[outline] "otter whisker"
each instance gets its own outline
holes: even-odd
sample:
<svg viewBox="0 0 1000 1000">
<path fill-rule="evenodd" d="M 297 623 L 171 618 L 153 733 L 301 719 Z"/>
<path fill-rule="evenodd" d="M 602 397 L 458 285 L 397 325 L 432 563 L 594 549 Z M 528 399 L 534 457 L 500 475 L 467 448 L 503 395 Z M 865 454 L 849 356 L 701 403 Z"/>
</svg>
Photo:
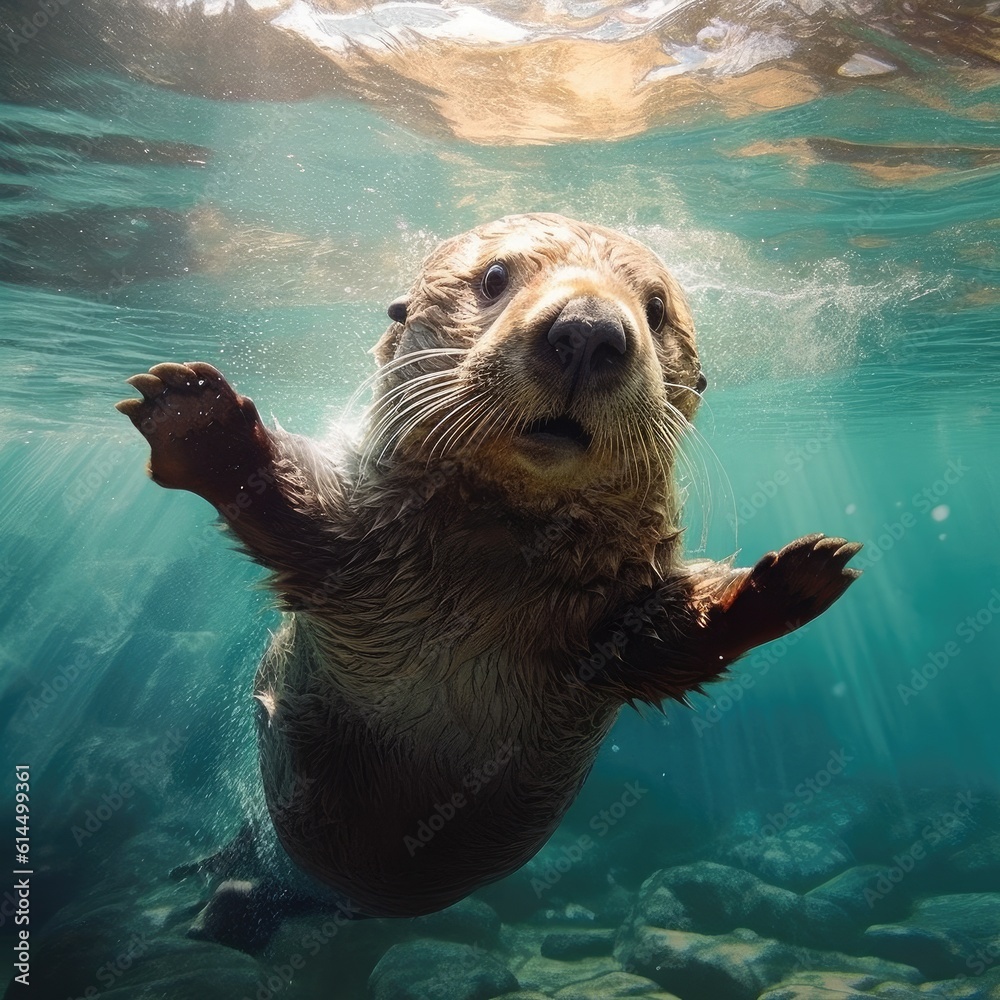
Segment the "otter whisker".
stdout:
<svg viewBox="0 0 1000 1000">
<path fill-rule="evenodd" d="M 400 409 L 386 424 L 383 433 L 388 438 L 378 458 L 379 463 L 385 459 L 387 450 L 391 455 L 408 435 L 450 400 L 461 397 L 461 388 L 453 386 L 443 388 L 436 386 L 427 391 L 421 398 Z M 383 436 L 379 435 L 372 443 L 372 451 Z M 405 419 L 410 414 L 409 419 Z"/>
<path fill-rule="evenodd" d="M 648 499 L 650 491 L 653 485 L 654 475 L 651 459 L 645 433 L 638 434 L 638 444 L 642 454 L 645 477 L 645 488 L 641 502 L 641 505 L 644 507 Z"/>
<path fill-rule="evenodd" d="M 461 380 L 450 370 L 439 372 L 429 373 L 419 376 L 386 392 L 375 401 L 371 409 L 371 413 L 381 413 L 387 411 L 393 411 L 398 401 L 417 396 L 421 390 L 428 386 L 435 387 L 451 384 L 459 384 Z"/>
<path fill-rule="evenodd" d="M 705 438 L 683 414 L 672 404 L 667 401 L 668 417 L 675 418 L 679 433 L 675 437 L 678 452 L 681 460 L 689 465 L 689 472 L 694 476 L 703 474 L 706 487 L 710 490 L 711 485 L 707 463 L 702 452 L 702 447 L 708 448 L 716 462 L 721 466 L 721 464 Z M 687 449 L 683 447 L 683 443 L 686 438 L 692 438 L 694 442 L 694 452 L 699 464 L 697 470 L 690 464 L 690 458 Z"/>
<path fill-rule="evenodd" d="M 499 401 L 494 397 L 487 400 L 488 404 L 477 418 L 477 422 L 470 432 L 466 444 L 466 449 L 472 451 L 479 445 L 481 437 L 485 436 L 485 430 L 495 422 L 497 416 L 501 411 Z"/>
<path fill-rule="evenodd" d="M 515 427 L 525 424 L 528 420 L 528 415 L 524 413 L 522 407 L 517 407 L 510 409 L 506 409 L 503 404 L 503 386 L 501 386 L 495 418 L 484 428 L 483 437 L 492 436 L 498 438 L 506 434 L 509 427 Z"/>
<path fill-rule="evenodd" d="M 431 394 L 446 389 L 463 385 L 462 378 L 450 373 L 448 378 L 441 378 L 442 373 L 434 373 L 437 377 L 428 381 L 427 385 L 419 385 L 415 388 L 411 388 L 409 392 L 401 394 L 404 402 L 411 405 L 401 409 L 397 400 L 389 400 L 388 394 L 372 408 L 372 416 L 376 418 L 375 426 L 388 415 L 391 421 L 412 409 L 414 405 Z"/>
<path fill-rule="evenodd" d="M 414 375 L 387 390 L 374 401 L 374 405 L 379 405 L 384 400 L 400 395 L 404 395 L 414 387 L 435 379 L 460 377 L 457 369 L 452 366 Z"/>
<path fill-rule="evenodd" d="M 484 423 L 495 410 L 497 403 L 492 394 L 487 392 L 483 394 L 480 404 L 469 414 L 469 420 L 464 422 L 459 431 L 464 435 L 463 451 L 474 452 L 480 443 L 478 436 Z"/>
<path fill-rule="evenodd" d="M 405 439 L 421 425 L 435 420 L 434 426 L 423 435 L 422 443 L 426 446 L 431 436 L 440 424 L 461 411 L 474 402 L 474 397 L 463 397 L 463 392 L 459 390 L 454 390 L 449 393 L 429 399 L 426 406 L 408 422 L 396 436 L 396 447 L 402 444 Z"/>
<path fill-rule="evenodd" d="M 630 485 L 633 489 L 638 490 L 641 479 L 641 474 L 636 445 L 635 434 L 630 433 L 625 436 L 631 460 L 629 464 L 630 480 Z M 620 416 L 618 421 L 622 422 Z"/>
<path fill-rule="evenodd" d="M 612 453 L 616 460 L 616 465 L 624 464 L 629 465 L 625 460 L 626 446 L 626 442 L 620 414 L 616 414 L 613 431 L 612 444 Z M 629 478 L 633 469 L 628 468 Z M 629 479 L 625 482 L 628 486 Z"/>
<path fill-rule="evenodd" d="M 625 463 L 628 475 L 626 481 L 626 485 L 630 488 L 637 486 L 637 482 L 633 483 L 633 475 L 636 473 L 634 455 L 632 455 L 632 446 L 631 435 L 627 432 L 622 419 L 621 414 L 616 414 L 616 428 L 621 445 L 620 448 L 621 458 Z M 632 456 L 632 460 L 629 460 L 629 456 Z"/>
<path fill-rule="evenodd" d="M 433 406 L 436 402 L 461 393 L 461 387 L 457 385 L 435 385 L 407 400 L 407 405 L 381 415 L 379 420 L 372 429 L 370 437 L 379 440 L 387 435 L 398 436 L 401 428 L 413 423 L 415 418 L 418 424 L 422 418 L 419 412 Z"/>
<path fill-rule="evenodd" d="M 664 454 L 664 468 L 669 471 L 674 461 L 685 461 L 685 457 L 677 454 L 679 443 L 677 434 L 669 422 L 665 420 L 657 420 L 653 425 L 652 429 L 655 437 L 661 442 L 661 450 Z"/>
<path fill-rule="evenodd" d="M 704 395 L 692 387 L 679 383 L 664 381 L 663 384 L 665 387 L 683 390 L 691 393 L 696 396 L 701 401 Z"/>
<path fill-rule="evenodd" d="M 488 406 L 490 401 L 486 393 L 478 393 L 460 404 L 444 415 L 427 436 L 424 442 L 429 443 L 440 428 L 450 422 L 436 444 L 431 447 L 428 461 L 433 458 L 435 452 L 440 446 L 442 455 L 447 453 L 455 442 L 460 438 L 463 431 L 475 421 L 484 408 Z M 472 407 L 468 411 L 456 419 L 457 414 L 467 407 Z"/>
<path fill-rule="evenodd" d="M 712 509 L 712 479 L 708 469 L 709 464 L 703 453 L 703 449 L 707 448 L 714 465 L 720 472 L 726 488 L 726 492 L 733 506 L 731 519 L 736 523 L 735 503 L 731 484 L 723 465 L 703 434 L 681 413 L 668 400 L 669 415 L 675 417 L 680 425 L 682 433 L 677 439 L 680 446 L 680 436 L 689 435 L 694 438 L 694 448 L 700 465 L 697 472 L 687 454 L 687 449 L 679 446 L 679 459 L 689 476 L 695 483 L 706 517 L 706 532 L 708 516 Z M 689 386 L 673 382 L 664 382 L 665 386 L 694 394 L 698 398 L 700 407 L 706 407 L 710 415 L 714 418 L 711 405 L 704 400 L 703 393 Z M 708 497 L 703 497 L 698 482 L 699 475 L 703 475 L 704 489 L 708 492 Z"/>
<path fill-rule="evenodd" d="M 426 447 L 436 436 L 438 439 L 437 443 L 431 446 L 430 454 L 432 457 L 438 445 L 449 436 L 459 420 L 464 421 L 469 415 L 468 410 L 471 406 L 473 412 L 479 409 L 483 402 L 483 393 L 476 392 L 464 398 L 460 398 L 448 408 L 439 407 L 443 411 L 436 422 L 425 435 L 423 440 Z"/>
<path fill-rule="evenodd" d="M 492 406 L 488 409 L 470 435 L 465 447 L 470 450 L 479 445 L 479 440 L 490 435 L 499 436 L 499 432 L 495 431 L 497 423 L 504 417 L 503 398 L 506 393 L 506 387 L 499 377 L 492 388 L 491 397 Z M 508 413 L 508 419 L 504 421 L 501 427 L 501 431 L 506 430 L 506 425 L 510 422 Z"/>
<path fill-rule="evenodd" d="M 732 490 L 728 475 L 715 451 L 701 432 L 675 407 L 668 402 L 666 415 L 667 419 L 662 426 L 662 430 L 668 437 L 681 468 L 694 487 L 701 508 L 703 520 L 701 546 L 705 545 L 713 507 L 712 498 L 712 478 L 705 452 L 710 456 L 713 466 L 720 471 L 728 496 L 732 498 Z M 733 523 L 736 524 L 734 503 L 733 508 Z M 692 446 L 687 446 L 689 440 Z"/>
<path fill-rule="evenodd" d="M 348 410 L 356 404 L 359 398 L 366 390 L 371 388 L 382 378 L 389 374 L 395 373 L 400 369 L 434 357 L 454 356 L 468 353 L 469 347 L 436 347 L 422 349 L 405 354 L 393 359 L 381 366 L 363 380 L 349 399 L 347 405 Z M 451 370 L 442 367 L 441 371 Z"/>
</svg>

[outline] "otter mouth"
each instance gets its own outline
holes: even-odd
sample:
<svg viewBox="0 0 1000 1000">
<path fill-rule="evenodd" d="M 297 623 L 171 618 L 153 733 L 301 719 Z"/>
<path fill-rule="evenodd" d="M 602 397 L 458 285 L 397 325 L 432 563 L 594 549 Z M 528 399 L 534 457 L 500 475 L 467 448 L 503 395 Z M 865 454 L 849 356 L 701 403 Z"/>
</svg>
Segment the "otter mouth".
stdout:
<svg viewBox="0 0 1000 1000">
<path fill-rule="evenodd" d="M 521 430 L 519 439 L 526 444 L 543 448 L 571 449 L 585 452 L 591 443 L 591 436 L 577 420 L 567 416 L 540 418 L 532 421 Z"/>
</svg>

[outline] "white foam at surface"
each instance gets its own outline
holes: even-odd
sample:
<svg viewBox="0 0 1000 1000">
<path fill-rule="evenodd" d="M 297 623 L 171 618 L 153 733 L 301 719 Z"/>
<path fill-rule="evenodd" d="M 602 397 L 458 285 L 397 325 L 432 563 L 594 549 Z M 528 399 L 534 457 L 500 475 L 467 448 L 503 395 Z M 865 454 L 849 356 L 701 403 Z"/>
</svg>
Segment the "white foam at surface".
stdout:
<svg viewBox="0 0 1000 1000">
<path fill-rule="evenodd" d="M 838 74 L 845 77 L 855 78 L 871 76 L 884 75 L 895 71 L 897 67 L 891 64 L 862 53 L 856 53 L 837 69 Z"/>
<path fill-rule="evenodd" d="M 525 40 L 530 34 L 526 28 L 494 16 L 485 11 L 466 5 L 447 7 L 429 3 L 406 3 L 394 2 L 378 4 L 362 12 L 343 14 L 321 12 L 303 0 L 296 1 L 271 22 L 274 26 L 299 34 L 320 48 L 340 53 L 359 45 L 367 48 L 386 51 L 403 43 L 412 35 L 428 39 L 446 39 L 473 44 L 509 44 Z"/>
<path fill-rule="evenodd" d="M 675 65 L 655 69 L 646 75 L 645 80 L 652 81 L 698 70 L 708 70 L 718 74 L 731 75 L 743 74 L 764 63 L 789 57 L 794 53 L 796 47 L 792 40 L 779 34 L 753 30 L 742 25 L 730 24 L 717 19 L 697 33 L 697 45 L 665 45 L 663 50 L 676 61 Z"/>
</svg>

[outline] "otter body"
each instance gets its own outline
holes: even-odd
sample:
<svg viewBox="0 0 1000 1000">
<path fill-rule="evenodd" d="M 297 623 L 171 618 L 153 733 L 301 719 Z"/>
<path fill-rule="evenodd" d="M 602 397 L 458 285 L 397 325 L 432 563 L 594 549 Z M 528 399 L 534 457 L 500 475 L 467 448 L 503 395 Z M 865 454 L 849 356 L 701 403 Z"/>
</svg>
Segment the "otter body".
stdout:
<svg viewBox="0 0 1000 1000">
<path fill-rule="evenodd" d="M 144 397 L 118 404 L 151 444 L 150 475 L 163 486 L 193 490 L 215 505 L 248 552 L 271 571 L 271 584 L 287 617 L 256 674 L 261 772 L 274 832 L 296 866 L 370 916 L 404 916 L 432 912 L 517 869 L 541 847 L 575 797 L 622 705 L 676 698 L 717 677 L 745 650 L 791 631 L 827 608 L 858 574 L 844 566 L 860 546 L 816 535 L 799 539 L 748 569 L 682 559 L 672 475 L 675 451 L 705 387 L 684 295 L 657 256 L 628 236 L 552 215 L 511 216 L 448 241 L 431 254 L 411 292 L 388 307 L 392 324 L 377 345 L 374 399 L 360 439 L 333 448 L 264 426 L 250 400 L 236 394 L 212 365 L 165 363 L 129 380 Z"/>
<path fill-rule="evenodd" d="M 356 541 L 343 545 L 334 584 L 321 597 L 324 621 L 321 635 L 301 610 L 276 639 L 257 674 L 256 696 L 263 706 L 260 730 L 261 763 L 270 800 L 287 804 L 271 811 L 283 844 L 300 867 L 344 892 L 367 914 L 416 915 L 441 908 L 526 863 L 553 830 L 575 796 L 621 703 L 587 690 L 576 675 L 587 657 L 588 633 L 625 594 L 616 587 L 597 595 L 524 551 L 525 525 L 507 525 L 502 504 L 442 495 L 468 480 L 452 469 L 453 480 L 427 501 L 405 489 L 396 499 L 400 512 L 384 521 L 384 505 L 353 524 Z M 413 517 L 420 517 L 421 532 L 412 534 Z"/>
</svg>

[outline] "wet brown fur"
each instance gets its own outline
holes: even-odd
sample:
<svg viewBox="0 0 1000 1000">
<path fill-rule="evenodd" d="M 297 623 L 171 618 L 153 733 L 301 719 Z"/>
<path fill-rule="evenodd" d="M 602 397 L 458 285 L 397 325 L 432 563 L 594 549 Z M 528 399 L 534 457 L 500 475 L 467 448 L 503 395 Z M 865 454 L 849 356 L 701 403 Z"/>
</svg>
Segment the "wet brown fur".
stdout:
<svg viewBox="0 0 1000 1000">
<path fill-rule="evenodd" d="M 441 908 L 525 863 L 559 824 L 623 703 L 677 697 L 718 675 L 743 649 L 796 627 L 794 620 L 748 627 L 728 610 L 752 574 L 723 564 L 683 564 L 672 474 L 677 445 L 697 406 L 700 369 L 689 310 L 678 286 L 656 255 L 625 235 L 551 215 L 511 216 L 446 242 L 431 255 L 406 299 L 406 323 L 394 322 L 374 349 L 380 368 L 361 441 L 334 450 L 261 425 L 251 404 L 225 387 L 234 402 L 188 442 L 216 439 L 195 462 L 187 442 L 171 462 L 151 430 L 153 476 L 164 484 L 198 491 L 219 507 L 250 554 L 273 571 L 272 585 L 289 617 L 261 663 L 256 682 L 261 766 L 272 818 L 283 846 L 298 865 L 372 915 L 413 915 Z M 544 335 L 566 304 L 581 297 L 611 304 L 624 329 L 629 349 L 611 379 L 589 378 L 572 387 L 549 357 Z M 525 448 L 522 433 L 533 420 L 562 415 L 575 419 L 592 438 L 584 451 L 554 457 Z M 507 265 L 511 284 L 491 302 L 480 281 L 492 261 Z M 646 304 L 654 294 L 666 303 L 666 319 L 658 332 L 646 324 Z M 159 366 L 161 376 L 185 391 L 176 366 Z M 247 474 L 256 464 L 266 486 L 248 491 Z M 194 365 L 212 386 L 219 373 Z M 152 394 L 151 375 L 132 383 Z M 595 648 L 610 650 L 596 668 Z M 139 400 L 128 413 L 139 423 Z"/>
<path fill-rule="evenodd" d="M 670 479 L 672 453 L 651 431 L 645 434 L 649 465 L 636 457 L 634 439 L 672 404 L 671 426 L 694 412 L 699 369 L 689 311 L 671 275 L 649 251 L 625 237 L 554 216 L 503 220 L 443 244 L 428 260 L 409 295 L 406 325 L 394 323 L 375 348 L 381 366 L 426 348 L 463 347 L 467 354 L 430 357 L 422 364 L 391 369 L 379 383 L 361 458 L 350 455 L 338 476 L 301 483 L 300 510 L 321 506 L 338 533 L 321 559 L 333 572 L 327 590 L 280 571 L 274 585 L 296 617 L 270 651 L 257 679 L 258 698 L 275 707 L 260 736 L 265 783 L 277 801 L 283 788 L 299 788 L 277 819 L 283 842 L 298 862 L 375 912 L 423 912 L 446 904 L 525 862 L 554 828 L 582 782 L 622 702 L 568 679 L 587 656 L 590 632 L 616 607 L 667 577 L 678 558 L 677 510 Z M 532 375 L 532 349 L 565 302 L 584 293 L 612 297 L 620 304 L 636 354 L 626 384 L 596 398 L 583 391 L 569 411 L 595 434 L 586 466 L 554 477 L 533 475 L 510 458 L 510 435 L 527 420 L 563 411 L 562 385 Z M 462 385 L 400 439 L 391 416 L 404 409 L 414 371 L 458 372 Z M 470 800 L 427 845 L 409 850 L 403 842 L 457 792 Z M 441 448 L 442 418 L 478 393 L 486 395 L 479 420 Z M 477 280 L 486 266 L 502 258 L 511 272 L 511 290 L 494 303 L 483 303 Z M 644 302 L 654 292 L 665 297 L 669 318 L 658 336 L 645 329 Z M 471 796 L 477 770 L 506 755 L 513 750 L 504 773 Z"/>
</svg>

